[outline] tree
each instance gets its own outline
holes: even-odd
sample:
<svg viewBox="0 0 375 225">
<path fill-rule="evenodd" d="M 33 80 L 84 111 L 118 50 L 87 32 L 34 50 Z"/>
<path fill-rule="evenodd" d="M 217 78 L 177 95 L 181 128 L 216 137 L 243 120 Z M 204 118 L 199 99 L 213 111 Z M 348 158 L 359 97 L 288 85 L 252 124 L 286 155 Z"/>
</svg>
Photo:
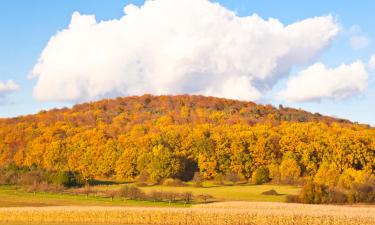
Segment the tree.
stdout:
<svg viewBox="0 0 375 225">
<path fill-rule="evenodd" d="M 335 187 L 338 181 L 340 174 L 337 168 L 332 164 L 330 164 L 326 162 L 324 162 L 319 168 L 314 178 L 314 182 L 318 184 L 325 185 L 331 187 Z"/>
<path fill-rule="evenodd" d="M 170 149 L 163 146 L 163 145 L 159 144 L 153 148 L 151 153 L 150 156 L 150 163 L 148 166 L 148 170 L 150 175 L 150 179 L 153 181 L 157 182 L 164 178 L 177 178 L 180 173 L 182 172 L 181 163 L 179 159 L 174 155 Z"/>
<path fill-rule="evenodd" d="M 280 166 L 280 170 L 281 180 L 287 183 L 295 183 L 298 179 L 301 173 L 301 171 L 300 167 L 295 159 L 291 157 L 284 157 L 284 158 Z"/>
<path fill-rule="evenodd" d="M 270 181 L 270 174 L 269 170 L 266 166 L 262 166 L 255 170 L 255 171 L 252 176 L 252 182 L 258 185 L 261 184 L 266 183 Z"/>
</svg>

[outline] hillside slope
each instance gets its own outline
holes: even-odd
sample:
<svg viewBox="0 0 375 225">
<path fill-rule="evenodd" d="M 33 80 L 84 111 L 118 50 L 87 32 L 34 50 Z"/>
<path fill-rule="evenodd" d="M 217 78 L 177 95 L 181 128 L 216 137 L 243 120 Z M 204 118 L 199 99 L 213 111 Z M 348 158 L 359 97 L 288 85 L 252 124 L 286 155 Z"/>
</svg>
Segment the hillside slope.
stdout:
<svg viewBox="0 0 375 225">
<path fill-rule="evenodd" d="M 244 179 L 249 179 L 257 168 L 264 166 L 275 169 L 270 171 L 272 178 L 293 180 L 306 176 L 315 176 L 323 165 L 331 165 L 340 173 L 350 169 L 360 170 L 374 173 L 375 165 L 375 129 L 365 125 L 354 124 L 349 121 L 310 113 L 297 109 L 258 105 L 254 103 L 210 97 L 184 95 L 180 96 L 157 96 L 146 95 L 138 97 L 127 97 L 82 104 L 77 105 L 70 109 L 66 108 L 40 112 L 39 114 L 0 120 L 0 167 L 13 166 L 44 169 L 50 171 L 76 171 L 86 179 L 101 177 L 125 180 L 130 180 L 143 175 L 154 181 L 172 177 L 187 180 L 191 179 L 194 173 L 199 171 L 203 178 L 212 179 L 227 174 L 234 174 Z"/>
</svg>

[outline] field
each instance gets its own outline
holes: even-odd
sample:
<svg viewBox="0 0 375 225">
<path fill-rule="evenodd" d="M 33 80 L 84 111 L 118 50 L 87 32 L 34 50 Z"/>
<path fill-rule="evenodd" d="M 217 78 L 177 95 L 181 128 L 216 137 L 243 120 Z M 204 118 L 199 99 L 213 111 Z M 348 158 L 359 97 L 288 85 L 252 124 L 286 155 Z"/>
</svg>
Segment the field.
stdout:
<svg viewBox="0 0 375 225">
<path fill-rule="evenodd" d="M 171 187 L 158 185 L 142 187 L 140 188 L 146 192 L 157 191 L 162 191 L 191 192 L 196 195 L 203 194 L 208 194 L 213 196 L 216 201 L 252 201 L 275 202 L 285 202 L 287 195 L 296 194 L 300 191 L 300 188 L 294 186 L 274 185 L 244 185 L 222 186 L 214 185 L 211 183 L 207 183 L 202 187 L 185 186 L 179 187 Z M 268 191 L 273 189 L 280 195 L 262 195 L 262 192 Z"/>
<path fill-rule="evenodd" d="M 180 224 L 203 225 L 228 225 L 232 224 L 245 225 L 274 225 L 278 224 L 283 225 L 326 225 L 330 224 L 345 225 L 371 225 L 375 224 L 375 208 L 368 206 L 342 206 L 310 205 L 279 203 L 267 203 L 259 202 L 255 203 L 243 202 L 226 202 L 222 203 L 215 203 L 203 205 L 198 205 L 188 208 L 135 207 L 96 207 L 92 206 L 84 207 L 73 206 L 47 207 L 0 208 L 0 223 L 23 225 L 30 224 L 94 224 L 148 224 L 171 225 Z"/>
<path fill-rule="evenodd" d="M 124 200 L 117 198 L 111 199 L 103 197 L 93 196 L 92 195 L 87 198 L 82 195 L 60 194 L 38 192 L 34 193 L 29 193 L 11 186 L 0 186 L 0 207 L 40 206 L 71 206 L 75 205 L 102 206 L 112 205 L 117 206 L 121 205 L 130 206 L 169 206 L 170 203 L 162 202 Z M 205 183 L 203 187 L 194 187 L 190 186 L 176 187 L 172 187 L 157 185 L 153 186 L 141 187 L 141 189 L 147 193 L 154 191 L 190 192 L 195 195 L 208 194 L 214 197 L 214 201 L 255 201 L 278 202 L 284 202 L 287 194 L 297 194 L 301 188 L 290 186 L 266 185 L 244 185 L 222 186 L 213 185 L 212 183 Z M 103 190 L 114 189 L 120 189 L 123 185 L 101 185 L 94 188 Z M 261 193 L 272 189 L 276 190 L 279 195 L 262 195 Z M 172 203 L 173 206 L 181 207 L 184 203 Z"/>
<path fill-rule="evenodd" d="M 216 186 L 207 182 L 203 187 L 194 187 L 190 186 L 178 187 L 156 186 L 142 187 L 143 192 L 151 192 L 155 190 L 183 192 L 190 191 L 194 194 L 209 194 L 215 197 L 215 203 L 185 205 L 181 203 L 174 203 L 143 201 L 128 200 L 124 201 L 118 198 L 112 199 L 104 197 L 76 195 L 66 194 L 40 193 L 29 193 L 11 186 L 0 186 L 0 224 L 21 225 L 62 225 L 66 224 L 73 225 L 104 224 L 121 224 L 140 225 L 144 224 L 177 225 L 187 224 L 192 225 L 209 225 L 213 224 L 222 225 L 316 225 L 358 225 L 375 225 L 375 207 L 362 205 L 348 206 L 318 205 L 311 205 L 283 203 L 286 194 L 296 194 L 300 189 L 292 186 L 258 185 Z M 281 195 L 273 196 L 265 196 L 260 193 L 271 189 L 275 190 Z M 97 189 L 119 189 L 122 185 L 96 186 Z M 260 202 L 261 200 L 270 202 Z"/>
<path fill-rule="evenodd" d="M 154 206 L 164 207 L 169 206 L 180 207 L 184 207 L 184 204 L 180 203 L 173 203 L 170 205 L 166 202 L 159 202 L 128 200 L 124 201 L 120 199 L 116 198 L 113 201 L 109 198 L 94 196 L 89 196 L 87 199 L 86 196 L 80 195 L 63 194 L 47 193 L 39 192 L 35 193 L 29 193 L 11 186 L 0 186 L 0 208 L 9 207 L 34 207 L 57 206 Z"/>
</svg>

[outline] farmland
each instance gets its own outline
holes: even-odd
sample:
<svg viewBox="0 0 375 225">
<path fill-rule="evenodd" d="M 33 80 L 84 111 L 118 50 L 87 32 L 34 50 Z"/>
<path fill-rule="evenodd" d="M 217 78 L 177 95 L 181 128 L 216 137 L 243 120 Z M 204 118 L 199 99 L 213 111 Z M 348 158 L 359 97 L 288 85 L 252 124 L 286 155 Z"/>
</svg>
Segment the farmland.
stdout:
<svg viewBox="0 0 375 225">
<path fill-rule="evenodd" d="M 255 224 L 259 225 L 284 224 L 312 225 L 317 224 L 321 225 L 328 224 L 356 224 L 369 225 L 375 223 L 375 208 L 368 206 L 344 206 L 310 205 L 279 203 L 264 203 L 260 202 L 256 203 L 242 202 L 225 202 L 202 205 L 198 205 L 188 208 L 132 207 L 98 207 L 90 206 L 86 207 L 78 206 L 41 207 L 7 208 L 0 209 L 0 223 L 21 224 L 89 224 L 93 223 L 100 224 L 168 224 L 172 225 L 177 224 L 198 224 L 202 225 L 217 224 Z"/>
<path fill-rule="evenodd" d="M 344 224 L 358 224 L 369 225 L 375 223 L 375 207 L 370 205 L 345 205 L 341 206 L 325 205 L 314 205 L 283 203 L 286 194 L 293 194 L 299 191 L 299 188 L 291 186 L 263 185 L 248 185 L 216 186 L 206 182 L 203 187 L 186 186 L 182 187 L 172 187 L 157 185 L 140 188 L 145 192 L 160 191 L 170 191 L 181 192 L 190 191 L 195 195 L 208 193 L 214 196 L 216 202 L 204 204 L 197 203 L 191 204 L 174 203 L 131 200 L 124 201 L 119 198 L 110 199 L 105 197 L 92 195 L 88 197 L 81 195 L 75 195 L 63 193 L 48 193 L 42 192 L 32 193 L 26 192 L 13 186 L 0 186 L 0 224 L 23 225 L 59 225 L 68 224 L 73 225 L 94 224 L 158 224 L 162 225 L 187 224 L 207 225 L 214 224 L 222 225 L 241 224 L 271 225 L 276 224 L 285 225 Z M 263 196 L 262 192 L 270 189 L 276 190 L 281 195 L 275 196 Z M 96 189 L 120 189 L 122 185 L 95 186 Z M 267 202 L 259 202 L 262 197 Z"/>
</svg>

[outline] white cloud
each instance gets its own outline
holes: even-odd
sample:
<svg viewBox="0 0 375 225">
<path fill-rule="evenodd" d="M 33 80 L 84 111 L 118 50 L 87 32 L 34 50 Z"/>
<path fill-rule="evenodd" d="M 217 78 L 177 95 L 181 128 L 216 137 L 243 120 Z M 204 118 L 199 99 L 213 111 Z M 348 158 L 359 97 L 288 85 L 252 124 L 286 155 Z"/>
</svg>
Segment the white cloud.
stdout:
<svg viewBox="0 0 375 225">
<path fill-rule="evenodd" d="M 336 68 L 326 68 L 326 66 L 320 63 L 315 64 L 302 71 L 297 75 L 291 78 L 287 81 L 287 85 L 285 89 L 279 93 L 279 97 L 285 100 L 294 102 L 307 101 L 319 101 L 325 98 L 337 100 L 340 100 L 348 98 L 365 91 L 367 87 L 368 75 L 364 64 L 360 61 L 356 61 L 349 65 L 343 64 Z"/>
<path fill-rule="evenodd" d="M 6 81 L 8 82 L 1 82 L 0 80 L 0 102 L 3 102 L 6 96 L 11 93 L 17 90 L 18 90 L 19 86 L 13 81 L 11 80 Z"/>
<path fill-rule="evenodd" d="M 77 12 L 73 14 L 71 22 L 68 28 L 57 33 L 46 46 L 32 72 L 32 76 L 38 79 L 34 91 L 34 96 L 40 100 L 79 101 L 111 96 L 141 94 L 145 93 L 162 94 L 194 93 L 250 100 L 255 100 L 261 97 L 265 91 L 270 90 L 279 79 L 288 74 L 292 66 L 305 65 L 316 59 L 323 50 L 328 46 L 339 31 L 339 26 L 331 16 L 314 17 L 285 26 L 276 19 L 264 20 L 255 14 L 247 17 L 239 17 L 233 12 L 215 3 L 204 0 L 155 0 L 146 2 L 142 7 L 127 5 L 124 10 L 125 15 L 119 19 L 97 22 L 94 16 L 82 15 Z"/>
<path fill-rule="evenodd" d="M 370 45 L 370 41 L 366 36 L 362 35 L 359 35 L 361 36 L 352 36 L 350 39 L 351 47 L 356 50 L 368 47 L 369 43 Z"/>
<path fill-rule="evenodd" d="M 368 66 L 370 71 L 375 71 L 375 54 L 373 54 L 370 59 L 369 62 Z"/>
</svg>

